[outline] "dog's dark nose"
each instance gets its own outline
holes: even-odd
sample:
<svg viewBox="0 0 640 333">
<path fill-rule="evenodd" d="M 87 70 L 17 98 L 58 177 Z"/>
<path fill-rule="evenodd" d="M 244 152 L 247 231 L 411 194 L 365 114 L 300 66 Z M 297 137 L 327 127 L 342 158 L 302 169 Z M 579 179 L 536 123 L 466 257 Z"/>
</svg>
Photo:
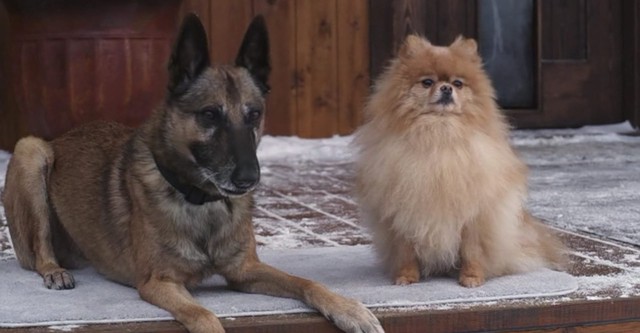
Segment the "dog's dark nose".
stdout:
<svg viewBox="0 0 640 333">
<path fill-rule="evenodd" d="M 246 167 L 248 168 L 239 168 L 235 169 L 231 176 L 231 180 L 234 185 L 239 189 L 244 190 L 248 189 L 257 184 L 259 180 L 260 176 L 259 168 L 252 168 Z"/>
<path fill-rule="evenodd" d="M 451 86 L 449 85 L 444 85 L 440 87 L 440 89 L 441 93 L 445 95 L 451 95 L 453 90 Z"/>
</svg>

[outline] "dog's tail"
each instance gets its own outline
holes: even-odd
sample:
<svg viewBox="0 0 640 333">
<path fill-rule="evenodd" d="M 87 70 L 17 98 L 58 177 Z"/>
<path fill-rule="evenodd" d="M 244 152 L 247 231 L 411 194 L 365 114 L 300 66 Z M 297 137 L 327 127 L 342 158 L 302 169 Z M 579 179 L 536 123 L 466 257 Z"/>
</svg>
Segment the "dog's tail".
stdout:
<svg viewBox="0 0 640 333">
<path fill-rule="evenodd" d="M 535 243 L 524 245 L 527 247 L 532 247 L 529 250 L 538 254 L 544 262 L 545 266 L 555 270 L 566 270 L 569 264 L 568 257 L 569 252 L 567 248 L 562 242 L 557 234 L 551 229 L 545 225 L 537 218 L 533 216 L 528 212 L 524 212 L 524 218 L 525 230 L 535 237 L 530 238 L 528 239 L 533 239 Z"/>
<path fill-rule="evenodd" d="M 21 266 L 32 270 L 36 269 L 36 256 L 45 253 L 54 256 L 51 244 L 50 219 L 52 215 L 50 209 L 47 186 L 50 172 L 54 159 L 54 153 L 50 144 L 41 139 L 33 137 L 27 137 L 18 141 L 15 147 L 14 152 L 7 169 L 6 182 L 2 197 L 11 238 L 15 253 Z M 52 258 L 41 258 L 46 260 Z"/>
</svg>

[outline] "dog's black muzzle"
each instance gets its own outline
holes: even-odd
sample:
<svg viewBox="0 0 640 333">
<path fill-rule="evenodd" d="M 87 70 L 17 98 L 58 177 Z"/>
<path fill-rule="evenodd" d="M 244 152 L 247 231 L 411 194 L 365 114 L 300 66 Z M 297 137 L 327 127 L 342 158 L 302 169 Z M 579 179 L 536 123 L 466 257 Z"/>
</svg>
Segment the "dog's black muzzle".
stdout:
<svg viewBox="0 0 640 333">
<path fill-rule="evenodd" d="M 256 186 L 260 179 L 260 169 L 256 152 L 256 142 L 253 129 L 247 128 L 241 128 L 234 131 L 229 141 L 230 147 L 230 151 L 235 161 L 235 168 L 232 173 L 231 178 L 231 183 L 240 191 L 247 191 Z"/>
</svg>

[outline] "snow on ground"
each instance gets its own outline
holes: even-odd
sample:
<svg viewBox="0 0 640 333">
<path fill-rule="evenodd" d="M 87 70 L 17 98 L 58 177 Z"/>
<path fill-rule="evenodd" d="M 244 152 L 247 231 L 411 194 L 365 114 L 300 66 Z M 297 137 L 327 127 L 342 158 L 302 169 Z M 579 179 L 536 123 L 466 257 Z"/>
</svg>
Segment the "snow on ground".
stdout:
<svg viewBox="0 0 640 333">
<path fill-rule="evenodd" d="M 576 129 L 517 130 L 512 133 L 511 140 L 516 150 L 530 167 L 530 193 L 529 206 L 533 213 L 557 227 L 569 230 L 598 234 L 610 239 L 640 246 L 640 138 L 619 134 L 633 132 L 629 122 L 600 126 L 588 126 Z M 352 162 L 354 158 L 353 149 L 350 145 L 352 137 L 336 137 L 328 139 L 303 139 L 295 137 L 264 137 L 259 150 L 259 157 L 268 170 L 269 163 L 285 162 L 290 163 L 306 163 L 310 161 L 319 164 Z"/>
<path fill-rule="evenodd" d="M 594 126 L 572 129 L 519 130 L 512 132 L 511 140 L 517 152 L 530 167 L 530 188 L 528 205 L 531 211 L 555 227 L 584 234 L 592 234 L 597 239 L 603 239 L 628 247 L 627 257 L 610 262 L 609 265 L 621 265 L 622 273 L 578 277 L 581 292 L 590 297 L 600 297 L 592 291 L 615 289 L 620 296 L 633 295 L 638 289 L 640 270 L 640 258 L 637 251 L 640 246 L 640 137 L 620 135 L 633 130 L 628 123 L 603 126 Z M 282 217 L 295 216 L 297 212 L 288 212 L 282 201 L 304 204 L 312 209 L 329 205 L 332 199 L 355 206 L 346 189 L 352 176 L 351 163 L 355 156 L 350 145 L 352 136 L 323 139 L 303 139 L 295 137 L 278 137 L 266 136 L 262 140 L 258 153 L 263 169 L 265 186 L 258 191 L 258 209 L 256 213 L 256 229 L 258 242 L 272 248 L 294 248 L 314 245 L 301 239 L 292 221 Z M 313 182 L 301 187 L 307 180 L 303 175 L 315 172 L 326 179 L 333 177 L 336 188 L 342 188 L 340 194 L 328 193 L 326 188 L 315 188 Z M 330 232 L 313 232 L 314 228 L 326 222 L 302 217 L 299 229 L 316 238 L 329 239 L 328 245 L 336 242 Z M 0 205 L 0 259 L 14 256 L 8 238 L 8 231 L 3 220 L 3 210 Z M 9 154 L 0 150 L 0 190 L 3 186 Z M 305 193 L 325 192 L 327 203 L 305 201 Z M 357 224 L 357 215 L 343 219 L 346 224 Z M 290 196 L 287 187 L 297 187 L 296 197 Z M 343 228 L 338 231 L 346 230 L 355 234 L 362 232 L 357 228 Z M 305 166 L 323 166 L 306 172 Z"/>
<path fill-rule="evenodd" d="M 640 138 L 618 134 L 633 131 L 628 122 L 619 124 L 600 126 L 588 126 L 576 129 L 517 130 L 512 133 L 512 142 L 517 151 L 530 167 L 530 209 L 538 216 L 559 228 L 602 235 L 610 239 L 640 246 Z M 303 139 L 296 137 L 279 137 L 267 136 L 262 139 L 258 154 L 264 168 L 263 173 L 268 175 L 271 164 L 298 165 L 307 163 L 324 164 L 349 164 L 354 158 L 351 136 L 337 136 L 325 139 Z M 8 160 L 10 156 L 7 152 L 0 151 L 0 190 L 3 185 Z M 5 224 L 0 222 L 0 256 L 9 250 L 6 245 L 7 233 Z M 278 246 L 284 247 L 297 244 L 284 233 L 279 235 Z M 0 218 L 3 212 L 0 205 Z"/>
</svg>

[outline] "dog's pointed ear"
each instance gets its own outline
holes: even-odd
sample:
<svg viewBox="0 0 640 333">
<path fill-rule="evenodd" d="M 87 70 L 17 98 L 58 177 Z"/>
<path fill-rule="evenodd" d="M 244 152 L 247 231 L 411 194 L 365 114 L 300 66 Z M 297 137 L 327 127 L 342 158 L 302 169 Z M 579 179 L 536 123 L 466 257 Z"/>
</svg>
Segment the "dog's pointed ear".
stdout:
<svg viewBox="0 0 640 333">
<path fill-rule="evenodd" d="M 184 93 L 190 85 L 210 64 L 210 62 L 206 32 L 200 20 L 195 14 L 191 13 L 184 18 L 178 36 L 174 45 L 168 68 L 169 70 L 169 84 L 168 88 L 171 95 L 178 96 Z"/>
<path fill-rule="evenodd" d="M 432 45 L 426 38 L 416 34 L 412 34 L 407 36 L 402 44 L 399 49 L 398 54 L 403 57 L 409 58 L 415 55 L 422 50 Z"/>
<path fill-rule="evenodd" d="M 478 44 L 474 39 L 470 38 L 465 38 L 460 34 L 450 46 L 451 50 L 457 50 L 461 54 L 472 60 L 480 60 L 478 53 Z"/>
<path fill-rule="evenodd" d="M 236 66 L 243 67 L 247 69 L 262 92 L 264 94 L 268 93 L 270 89 L 268 83 L 268 79 L 271 69 L 270 63 L 268 31 L 263 16 L 259 15 L 253 19 L 246 32 L 235 62 Z"/>
</svg>

